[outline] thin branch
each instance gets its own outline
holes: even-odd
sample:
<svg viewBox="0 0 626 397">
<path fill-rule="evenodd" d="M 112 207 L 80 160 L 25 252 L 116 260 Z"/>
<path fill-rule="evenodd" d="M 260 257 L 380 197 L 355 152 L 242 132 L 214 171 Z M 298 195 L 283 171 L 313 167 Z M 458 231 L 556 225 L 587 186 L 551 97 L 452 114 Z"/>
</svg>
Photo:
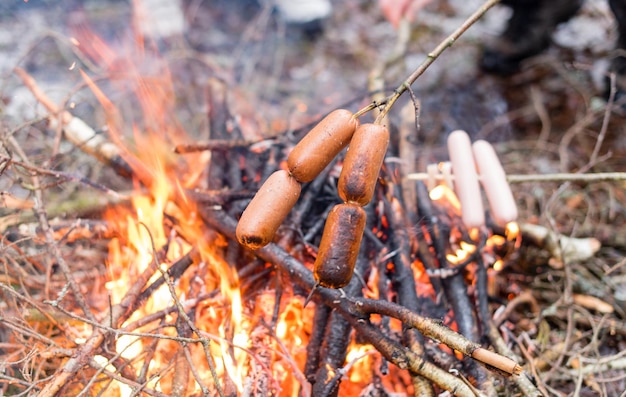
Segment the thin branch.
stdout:
<svg viewBox="0 0 626 397">
<path fill-rule="evenodd" d="M 394 104 L 399 98 L 430 66 L 445 50 L 453 45 L 459 37 L 463 34 L 474 24 L 491 8 L 500 1 L 498 0 L 487 0 L 484 4 L 469 17 L 451 34 L 447 37 L 431 52 L 427 56 L 427 57 L 400 86 L 396 88 L 392 94 L 380 102 L 374 102 L 355 113 L 355 118 L 376 108 L 383 107 L 376 119 L 376 123 L 380 123 L 383 120 Z"/>
<path fill-rule="evenodd" d="M 626 172 L 607 172 L 605 173 L 591 173 L 587 174 L 569 173 L 540 174 L 518 175 L 507 175 L 506 178 L 508 182 L 512 184 L 519 183 L 550 182 L 580 182 L 591 183 L 611 181 L 626 181 Z M 451 177 L 453 181 L 455 176 L 450 176 L 438 175 L 432 176 L 425 173 L 411 173 L 405 177 L 410 180 L 425 181 L 433 178 L 438 181 Z"/>
<path fill-rule="evenodd" d="M 617 92 L 616 81 L 616 77 L 615 73 L 611 73 L 609 79 L 610 77 L 610 92 L 603 119 L 601 128 L 592 153 L 589 160 L 589 164 L 594 164 L 597 162 L 600 149 L 604 140 L 606 136 L 611 116 L 611 111 L 613 108 L 615 101 L 615 97 Z"/>
<path fill-rule="evenodd" d="M 77 304 L 88 319 L 95 320 L 95 317 L 87 305 L 86 300 L 78 285 L 68 264 L 63 256 L 52 231 L 49 222 L 44 203 L 44 197 L 39 176 L 34 172 L 31 177 L 35 197 L 33 210 L 44 234 L 46 243 L 54 259 L 58 265 L 66 279 L 73 294 Z M 26 165 L 34 166 L 29 159 L 15 138 L 11 136 L 8 140 L 14 150 L 22 159 Z M 52 268 L 51 263 L 47 269 L 47 274 L 50 274 Z"/>
<path fill-rule="evenodd" d="M 47 169 L 39 167 L 24 161 L 19 161 L 7 156 L 0 154 L 0 163 L 7 163 L 8 165 L 12 164 L 23 168 L 37 174 L 50 176 L 65 181 L 72 181 L 80 183 L 110 195 L 119 200 L 124 200 L 128 199 L 128 196 L 123 195 L 101 184 L 92 181 L 84 177 L 75 175 L 61 171 Z"/>
</svg>

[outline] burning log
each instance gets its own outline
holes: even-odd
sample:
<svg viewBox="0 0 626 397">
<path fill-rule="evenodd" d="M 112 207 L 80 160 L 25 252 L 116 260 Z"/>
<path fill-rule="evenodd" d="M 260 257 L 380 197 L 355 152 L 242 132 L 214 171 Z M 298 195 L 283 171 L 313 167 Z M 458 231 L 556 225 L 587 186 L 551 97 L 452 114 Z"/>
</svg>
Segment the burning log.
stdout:
<svg viewBox="0 0 626 397">
<path fill-rule="evenodd" d="M 308 381 L 312 384 L 315 383 L 316 374 L 320 366 L 321 347 L 324 341 L 328 322 L 332 310 L 329 306 L 323 305 L 316 305 L 315 310 L 315 314 L 313 318 L 313 327 L 311 336 L 307 345 L 307 357 L 304 371 Z"/>
<path fill-rule="evenodd" d="M 339 385 L 344 375 L 342 368 L 345 362 L 348 347 L 350 340 L 351 329 L 350 324 L 345 318 L 336 312 L 332 312 L 330 316 L 321 350 L 323 354 L 320 360 L 320 364 L 316 374 L 312 389 L 313 395 L 330 396 L 337 396 L 339 389 Z"/>
<path fill-rule="evenodd" d="M 340 382 L 346 374 L 343 367 L 347 356 L 352 328 L 349 321 L 335 311 L 331 311 L 327 305 L 319 304 L 316 308 L 316 318 L 318 306 L 320 310 L 320 317 L 326 313 L 326 319 L 320 324 L 315 324 L 318 334 L 325 330 L 321 335 L 323 339 L 321 343 L 316 345 L 320 351 L 307 351 L 313 355 L 312 359 L 306 361 L 312 367 L 315 362 L 318 368 L 311 369 L 316 372 L 311 382 L 313 386 L 313 395 L 334 396 L 338 395 Z M 346 295 L 359 297 L 363 295 L 362 279 L 353 278 L 343 290 Z M 363 249 L 357 261 L 355 272 L 359 274 L 365 273 L 370 267 L 370 258 Z"/>
<path fill-rule="evenodd" d="M 233 121 L 233 117 L 228 104 L 228 87 L 224 82 L 212 77 L 208 82 L 207 87 L 207 100 L 209 127 L 212 140 L 231 141 L 238 141 L 242 139 L 241 131 Z M 235 191 L 240 189 L 242 186 L 241 170 L 230 165 L 234 157 L 240 157 L 245 154 L 245 151 L 237 146 L 231 147 L 224 147 L 219 150 L 215 149 L 211 154 L 211 160 L 208 171 L 207 180 L 208 189 L 218 190 L 222 189 L 226 186 Z"/>
<path fill-rule="evenodd" d="M 386 207 L 389 208 L 387 215 L 390 221 L 391 238 L 395 247 L 394 264 L 394 277 L 393 282 L 398 295 L 398 303 L 403 306 L 417 313 L 419 308 L 419 303 L 416 291 L 415 276 L 411 268 L 410 258 L 411 254 L 409 237 L 406 231 L 409 230 L 409 225 L 405 224 L 407 217 L 403 214 L 403 210 L 398 198 L 397 191 L 393 194 L 394 189 L 390 189 L 388 198 L 392 202 Z M 425 354 L 423 344 L 423 338 L 421 334 L 413 329 L 403 329 L 403 343 L 418 355 L 422 356 Z M 413 375 L 413 385 L 415 389 L 415 395 L 430 396 L 434 396 L 433 388 L 426 378 L 418 375 Z M 398 185 L 390 185 L 393 187 Z"/>
<path fill-rule="evenodd" d="M 449 241 L 451 231 L 449 227 L 438 220 L 438 216 L 431 212 L 432 206 L 424 203 L 429 203 L 430 199 L 424 185 L 418 182 L 417 190 L 418 202 L 418 210 L 426 229 L 432 233 L 430 236 L 434 243 L 434 257 L 439 266 L 435 272 L 440 276 L 441 286 L 445 294 L 447 302 L 452 306 L 452 312 L 459 331 L 462 335 L 475 342 L 479 341 L 478 326 L 474 306 L 471 301 L 465 279 L 465 267 L 474 261 L 474 254 L 467 259 L 465 263 L 450 264 L 446 256 L 447 241 Z M 479 308 L 485 311 L 487 302 L 486 289 L 486 270 L 481 260 L 476 263 L 479 268 L 476 272 L 478 280 L 477 285 Z M 490 385 L 489 376 L 479 367 L 470 362 L 468 365 L 470 373 L 484 386 Z"/>
<path fill-rule="evenodd" d="M 433 211 L 428 194 L 423 184 L 417 183 L 418 210 L 423 223 L 433 242 L 434 256 L 435 262 L 439 266 L 431 272 L 440 277 L 441 288 L 448 296 L 448 300 L 453 307 L 453 312 L 456 318 L 459 329 L 462 334 L 467 336 L 472 340 L 477 340 L 476 325 L 473 308 L 469 300 L 463 274 L 460 270 L 464 267 L 458 264 L 454 267 L 451 267 L 446 257 L 447 241 L 449 241 L 449 235 L 450 231 L 448 226 L 440 222 L 438 217 Z"/>
</svg>

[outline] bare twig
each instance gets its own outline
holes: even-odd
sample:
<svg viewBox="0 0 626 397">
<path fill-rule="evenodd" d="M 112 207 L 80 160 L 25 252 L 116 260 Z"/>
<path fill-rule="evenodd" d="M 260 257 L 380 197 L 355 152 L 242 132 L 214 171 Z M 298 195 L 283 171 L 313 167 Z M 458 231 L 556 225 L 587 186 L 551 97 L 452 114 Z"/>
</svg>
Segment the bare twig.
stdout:
<svg viewBox="0 0 626 397">
<path fill-rule="evenodd" d="M 24 84 L 41 104 L 51 113 L 50 121 L 53 125 L 58 124 L 65 130 L 66 137 L 75 145 L 86 153 L 90 154 L 103 163 L 112 166 L 120 174 L 126 176 L 130 175 L 130 167 L 121 157 L 121 152 L 118 146 L 108 141 L 96 132 L 82 120 L 74 116 L 69 112 L 58 107 L 44 92 L 37 84 L 33 77 L 29 75 L 26 71 L 20 68 L 16 68 L 15 72 L 22 80 Z"/>
<path fill-rule="evenodd" d="M 608 100 L 605 108 L 605 112 L 603 117 L 601 129 L 598 136 L 592 153 L 589 160 L 589 164 L 594 164 L 597 162 L 600 149 L 605 138 L 607 133 L 612 110 L 615 102 L 615 97 L 617 92 L 616 81 L 616 77 L 615 73 L 611 73 L 609 77 L 610 85 L 610 91 Z"/>
<path fill-rule="evenodd" d="M 104 315 L 103 319 L 100 323 L 104 328 L 96 327 L 93 333 L 68 361 L 60 368 L 57 371 L 51 382 L 47 383 L 39 395 L 41 397 L 50 397 L 57 396 L 65 384 L 76 375 L 77 372 L 92 359 L 95 352 L 103 343 L 107 334 L 109 326 L 114 327 L 123 322 L 131 313 L 128 309 L 132 306 L 147 282 L 156 270 L 152 264 L 141 274 L 130 288 L 119 304 L 115 305 Z"/>
<path fill-rule="evenodd" d="M 515 360 L 519 360 L 509 348 L 503 339 L 494 323 L 492 321 L 488 330 L 488 334 L 491 342 L 498 353 Z M 543 395 L 532 382 L 526 373 L 522 373 L 521 375 L 513 378 L 516 383 L 522 392 L 527 397 L 538 397 Z"/>
<path fill-rule="evenodd" d="M 153 254 L 153 266 L 160 271 L 170 292 L 170 295 L 174 301 L 176 306 L 179 318 L 182 318 L 186 326 L 197 335 L 202 338 L 198 329 L 188 315 L 176 292 L 172 279 L 170 277 L 169 272 L 162 269 L 159 265 L 157 257 L 157 252 L 151 232 L 149 228 L 146 224 L 141 222 L 140 224 L 145 228 L 149 236 Z M 203 347 L 206 343 L 205 353 L 207 353 L 206 357 L 215 386 L 220 397 L 225 397 L 225 395 L 217 374 L 214 359 L 210 352 L 209 346 L 210 340 L 203 341 Z M 189 370 L 184 359 L 179 350 L 177 356 L 179 356 L 176 360 L 177 365 L 184 366 L 184 372 Z M 180 335 L 185 337 L 188 335 Z M 183 368 L 176 368 L 182 370 Z"/>
<path fill-rule="evenodd" d="M 62 181 L 72 181 L 77 182 L 103 192 L 112 196 L 118 200 L 125 200 L 129 198 L 101 184 L 92 181 L 84 177 L 75 175 L 61 171 L 51 170 L 45 168 L 39 167 L 24 161 L 20 161 L 4 155 L 0 154 L 0 162 L 18 166 L 37 174 L 51 176 Z"/>
<path fill-rule="evenodd" d="M 35 199 L 34 211 L 40 224 L 45 237 L 46 243 L 58 265 L 66 278 L 70 288 L 78 305 L 88 319 L 95 320 L 95 317 L 87 305 L 86 300 L 73 276 L 72 271 L 62 255 L 58 245 L 54 238 L 54 235 L 49 223 L 44 204 L 44 196 L 39 177 L 35 172 L 31 176 L 32 184 L 34 189 Z M 13 149 L 22 159 L 24 163 L 34 167 L 21 147 L 14 137 L 8 137 L 8 141 L 12 145 Z M 52 266 L 51 263 L 46 270 L 48 274 L 51 272 Z"/>
<path fill-rule="evenodd" d="M 605 173 L 590 173 L 586 174 L 572 173 L 539 174 L 515 175 L 507 175 L 506 177 L 508 182 L 512 184 L 524 183 L 549 182 L 576 182 L 593 183 L 611 181 L 622 181 L 626 180 L 626 172 L 609 172 Z M 434 178 L 426 173 L 413 173 L 406 176 L 409 180 L 425 181 Z M 435 180 L 443 180 L 449 177 L 442 175 L 434 175 Z M 451 176 L 452 180 L 455 176 Z"/>
<path fill-rule="evenodd" d="M 175 153 L 182 154 L 196 152 L 200 151 L 227 150 L 235 148 L 248 148 L 253 146 L 262 144 L 264 142 L 271 144 L 271 141 L 250 141 L 242 140 L 213 139 L 208 141 L 203 142 L 179 144 L 175 146 L 174 151 Z"/>
</svg>

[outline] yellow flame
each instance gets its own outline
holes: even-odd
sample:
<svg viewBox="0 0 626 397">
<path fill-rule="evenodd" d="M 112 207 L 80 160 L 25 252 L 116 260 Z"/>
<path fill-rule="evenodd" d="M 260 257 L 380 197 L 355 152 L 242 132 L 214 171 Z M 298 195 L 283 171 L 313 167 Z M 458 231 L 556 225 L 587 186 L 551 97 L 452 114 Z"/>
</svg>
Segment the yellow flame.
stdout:
<svg viewBox="0 0 626 397">
<path fill-rule="evenodd" d="M 459 264 L 467 260 L 477 249 L 476 245 L 463 241 L 459 241 L 459 248 L 456 249 L 454 254 L 447 254 L 446 257 L 448 261 L 452 264 Z"/>
<path fill-rule="evenodd" d="M 508 222 L 505 228 L 505 234 L 507 238 L 507 240 L 512 241 L 516 239 L 520 234 L 520 230 L 519 225 L 515 222 Z"/>
<path fill-rule="evenodd" d="M 372 353 L 377 351 L 371 344 L 358 344 L 352 341 L 348 349 L 346 360 L 349 366 L 351 366 L 348 376 L 349 380 L 356 383 L 365 382 L 369 382 L 371 377 L 371 368 L 373 364 Z"/>
<path fill-rule="evenodd" d="M 291 345 L 298 347 L 303 346 L 304 342 L 302 338 L 305 323 L 304 320 L 303 305 L 300 299 L 291 299 L 287 304 L 285 308 L 280 315 L 276 330 L 276 334 L 283 343 L 287 342 Z"/>
<path fill-rule="evenodd" d="M 487 241 L 487 246 L 490 247 L 497 246 L 495 247 L 500 246 L 506 243 L 507 239 L 505 237 L 498 235 L 491 235 Z"/>
<path fill-rule="evenodd" d="M 440 184 L 433 188 L 429 193 L 430 198 L 433 202 L 442 206 L 447 210 L 451 210 L 455 215 L 460 216 L 461 212 L 461 205 L 459 200 L 454 191 L 445 185 Z"/>
</svg>

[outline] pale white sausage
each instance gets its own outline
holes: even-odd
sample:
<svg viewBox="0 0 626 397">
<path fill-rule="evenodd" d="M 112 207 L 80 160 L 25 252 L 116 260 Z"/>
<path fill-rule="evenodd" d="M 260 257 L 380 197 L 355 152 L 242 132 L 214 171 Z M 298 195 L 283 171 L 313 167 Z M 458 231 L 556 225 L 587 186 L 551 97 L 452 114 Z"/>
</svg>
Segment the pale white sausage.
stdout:
<svg viewBox="0 0 626 397">
<path fill-rule="evenodd" d="M 452 164 L 452 168 L 455 180 L 455 191 L 461 204 L 462 220 L 466 227 L 471 228 L 475 228 L 483 226 L 485 222 L 482 198 L 472 151 L 472 147 L 470 139 L 467 133 L 461 130 L 456 130 L 451 133 L 448 138 L 448 150 Z"/>
<path fill-rule="evenodd" d="M 497 155 L 492 145 L 484 140 L 478 140 L 473 145 L 473 151 L 483 188 L 486 193 L 492 215 L 496 224 L 503 226 L 510 222 L 517 220 L 518 212 L 512 192 L 506 179 L 506 175 Z"/>
</svg>

